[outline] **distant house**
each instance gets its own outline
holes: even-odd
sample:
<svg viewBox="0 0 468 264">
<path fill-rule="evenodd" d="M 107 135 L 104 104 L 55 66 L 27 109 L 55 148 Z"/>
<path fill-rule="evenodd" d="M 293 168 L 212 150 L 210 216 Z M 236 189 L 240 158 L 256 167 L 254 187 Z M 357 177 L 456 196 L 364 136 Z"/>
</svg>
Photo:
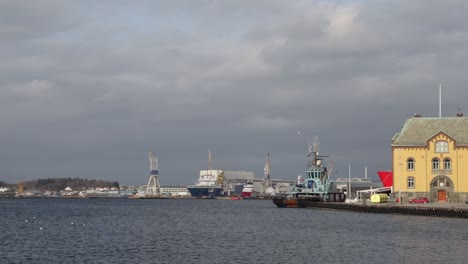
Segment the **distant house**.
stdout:
<svg viewBox="0 0 468 264">
<path fill-rule="evenodd" d="M 34 190 L 27 190 L 29 191 L 25 191 L 23 195 L 26 197 L 43 197 L 44 195 L 42 191 Z"/>
<path fill-rule="evenodd" d="M 0 187 L 0 192 L 7 192 L 11 191 L 11 188 L 7 187 Z"/>
<path fill-rule="evenodd" d="M 68 187 L 67 187 L 61 192 L 61 196 L 74 196 L 78 195 L 78 192 L 77 191 L 73 191 L 72 188 Z"/>
<path fill-rule="evenodd" d="M 420 196 L 426 197 L 432 202 L 460 202 L 468 200 L 468 119 L 459 112 L 456 117 L 426 118 L 417 115 L 407 120 L 400 132 L 395 134 L 392 140 L 392 149 L 393 187 L 397 197 L 401 196 L 403 200 Z"/>
</svg>

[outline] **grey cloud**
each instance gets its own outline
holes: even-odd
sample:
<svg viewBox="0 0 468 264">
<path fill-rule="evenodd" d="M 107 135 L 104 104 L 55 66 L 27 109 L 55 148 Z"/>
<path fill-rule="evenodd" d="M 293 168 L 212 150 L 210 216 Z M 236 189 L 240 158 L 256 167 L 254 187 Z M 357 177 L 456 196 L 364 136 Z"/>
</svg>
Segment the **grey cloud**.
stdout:
<svg viewBox="0 0 468 264">
<path fill-rule="evenodd" d="M 251 3 L 234 1 L 141 1 L 137 3 L 106 1 L 44 1 L 40 2 L 18 1 L 0 3 L 0 58 L 5 62 L 0 67 L 0 120 L 2 124 L 0 160 L 0 180 L 13 181 L 42 177 L 78 177 L 114 179 L 126 184 L 145 184 L 148 168 L 146 150 L 151 147 L 160 159 L 161 184 L 189 184 L 196 178 L 199 170 L 207 167 L 207 150 L 212 147 L 216 165 L 231 170 L 241 169 L 254 171 L 261 178 L 266 151 L 272 153 L 272 170 L 274 177 L 291 179 L 304 172 L 307 137 L 319 135 L 323 152 L 333 158 L 338 176 L 346 176 L 348 163 L 357 169 L 369 165 L 369 173 L 390 168 L 390 139 L 413 113 L 420 112 L 426 116 L 437 115 L 438 83 L 443 82 L 444 115 L 452 116 L 458 108 L 467 109 L 465 82 L 467 67 L 467 21 L 464 1 L 340 1 L 334 2 L 304 1 L 255 1 Z"/>
</svg>

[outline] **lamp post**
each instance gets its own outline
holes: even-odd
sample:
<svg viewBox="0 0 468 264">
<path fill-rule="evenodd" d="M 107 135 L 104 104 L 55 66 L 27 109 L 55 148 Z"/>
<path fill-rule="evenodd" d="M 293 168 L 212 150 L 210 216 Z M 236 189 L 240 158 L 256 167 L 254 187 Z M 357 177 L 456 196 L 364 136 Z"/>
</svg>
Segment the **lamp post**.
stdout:
<svg viewBox="0 0 468 264">
<path fill-rule="evenodd" d="M 351 185 L 351 166 L 349 163 L 349 189 L 348 191 L 350 199 L 352 198 Z"/>
<path fill-rule="evenodd" d="M 402 149 L 398 148 L 400 149 L 396 149 L 398 152 L 398 157 L 399 155 L 398 161 L 399 159 L 398 167 L 399 165 L 399 171 L 398 175 L 399 181 L 403 181 L 402 173 L 402 169 L 403 163 L 401 161 L 401 153 Z M 400 204 L 402 204 L 401 189 L 402 183 L 399 182 L 398 187 L 399 195 L 398 199 Z"/>
</svg>

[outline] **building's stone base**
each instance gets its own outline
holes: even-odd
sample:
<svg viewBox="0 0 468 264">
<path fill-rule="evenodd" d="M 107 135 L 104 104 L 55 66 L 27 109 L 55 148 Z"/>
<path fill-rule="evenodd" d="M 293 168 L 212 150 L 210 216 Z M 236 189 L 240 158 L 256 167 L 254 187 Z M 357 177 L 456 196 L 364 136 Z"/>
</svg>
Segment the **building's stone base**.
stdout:
<svg viewBox="0 0 468 264">
<path fill-rule="evenodd" d="M 404 203 L 409 201 L 410 199 L 418 197 L 424 197 L 428 198 L 430 202 L 439 202 L 437 197 L 437 193 L 435 192 L 401 192 L 401 198 L 403 202 Z M 468 201 L 468 193 L 466 192 L 451 192 L 447 193 L 449 194 L 446 202 L 461 203 L 467 201 Z M 399 197 L 399 193 L 395 193 L 395 197 Z"/>
</svg>

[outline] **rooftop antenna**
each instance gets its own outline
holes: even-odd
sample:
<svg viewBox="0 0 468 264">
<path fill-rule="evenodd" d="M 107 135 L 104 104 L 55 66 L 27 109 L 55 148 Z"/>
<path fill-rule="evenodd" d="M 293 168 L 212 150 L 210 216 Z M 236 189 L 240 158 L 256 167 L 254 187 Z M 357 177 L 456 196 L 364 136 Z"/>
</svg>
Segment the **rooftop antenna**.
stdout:
<svg viewBox="0 0 468 264">
<path fill-rule="evenodd" d="M 441 92 L 442 86 L 441 88 L 441 83 L 439 83 L 439 118 L 441 118 L 441 96 L 442 98 Z"/>
</svg>

